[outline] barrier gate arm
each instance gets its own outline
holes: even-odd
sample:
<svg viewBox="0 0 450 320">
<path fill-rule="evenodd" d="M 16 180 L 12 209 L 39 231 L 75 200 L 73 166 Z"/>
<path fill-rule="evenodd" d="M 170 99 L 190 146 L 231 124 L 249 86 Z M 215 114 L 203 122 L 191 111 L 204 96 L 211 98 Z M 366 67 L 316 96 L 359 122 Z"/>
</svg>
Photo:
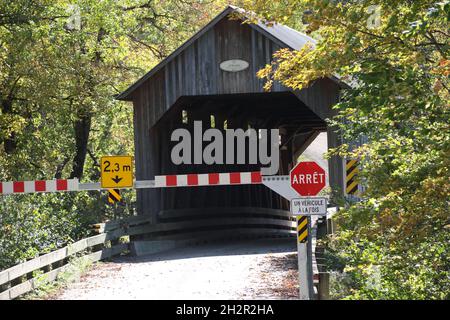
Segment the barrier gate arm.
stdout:
<svg viewBox="0 0 450 320">
<path fill-rule="evenodd" d="M 134 183 L 133 187 L 127 188 L 117 188 L 120 189 L 137 189 L 152 188 L 156 188 L 155 184 L 155 180 L 142 180 L 138 181 L 134 181 Z M 101 188 L 101 184 L 98 182 L 92 182 L 90 183 L 80 183 L 78 189 L 78 191 L 88 191 L 103 190 L 107 190 L 110 188 Z"/>
<path fill-rule="evenodd" d="M 232 172 L 228 173 L 216 173 L 194 174 L 172 175 L 163 175 L 155 176 L 155 180 L 136 180 L 131 188 L 119 188 L 122 189 L 136 189 L 157 188 L 180 187 L 213 186 L 226 185 L 238 185 L 263 184 L 286 199 L 290 200 L 298 197 L 294 190 L 290 187 L 289 176 L 285 175 L 273 176 L 262 176 L 260 172 Z M 78 179 L 62 179 L 48 180 L 0 182 L 0 195 L 39 193 L 55 192 L 108 190 L 108 188 L 102 188 L 100 182 L 79 183 Z"/>
<path fill-rule="evenodd" d="M 216 173 L 194 174 L 172 175 L 165 175 L 155 176 L 155 180 L 135 180 L 133 186 L 128 188 L 119 188 L 122 189 L 135 189 L 156 188 L 179 187 L 211 186 L 228 185 L 265 184 L 265 180 L 278 179 L 277 176 L 263 177 L 260 172 L 231 172 L 229 173 Z M 110 188 L 102 188 L 100 182 L 79 183 L 78 179 L 73 179 L 38 180 L 34 181 L 18 181 L 0 182 L 0 195 L 57 192 L 106 190 Z M 285 180 L 287 176 L 283 176 Z"/>
</svg>

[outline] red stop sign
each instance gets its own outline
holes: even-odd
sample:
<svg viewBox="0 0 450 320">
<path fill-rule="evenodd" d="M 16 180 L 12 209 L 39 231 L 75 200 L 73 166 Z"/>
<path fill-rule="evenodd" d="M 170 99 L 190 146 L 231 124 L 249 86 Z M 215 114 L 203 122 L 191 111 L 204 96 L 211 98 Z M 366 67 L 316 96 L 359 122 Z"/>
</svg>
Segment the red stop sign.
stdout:
<svg viewBox="0 0 450 320">
<path fill-rule="evenodd" d="M 325 176 L 325 172 L 317 163 L 313 162 L 300 162 L 291 170 L 290 175 L 290 180 L 291 186 L 296 192 L 302 196 L 312 196 L 316 195 L 324 188 L 326 183 Z"/>
</svg>

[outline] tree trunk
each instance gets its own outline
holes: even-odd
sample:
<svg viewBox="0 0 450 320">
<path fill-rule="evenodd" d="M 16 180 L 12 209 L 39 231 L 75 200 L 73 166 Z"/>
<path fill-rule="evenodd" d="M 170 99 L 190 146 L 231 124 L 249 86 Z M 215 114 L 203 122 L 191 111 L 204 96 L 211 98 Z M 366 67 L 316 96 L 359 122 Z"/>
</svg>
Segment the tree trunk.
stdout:
<svg viewBox="0 0 450 320">
<path fill-rule="evenodd" d="M 92 115 L 88 112 L 78 112 L 78 120 L 75 121 L 74 126 L 76 145 L 76 152 L 73 163 L 73 167 L 72 172 L 70 178 L 75 178 L 81 179 L 83 174 L 84 165 L 88 149 L 88 143 L 89 135 L 91 127 L 91 123 Z M 88 75 L 88 86 L 87 91 L 91 93 L 91 96 L 94 96 L 96 83 L 92 75 Z M 95 52 L 95 57 L 92 62 L 96 67 L 102 61 L 101 54 L 99 51 Z M 97 39 L 97 43 L 100 44 L 106 33 L 104 29 L 100 28 L 98 32 Z M 86 53 L 87 51 L 84 43 L 81 48 L 81 53 Z"/>
<path fill-rule="evenodd" d="M 3 140 L 5 153 L 10 154 L 11 154 L 15 151 L 17 147 L 16 134 L 15 132 L 11 132 L 9 136 Z M 5 99 L 1 99 L 1 109 L 3 114 L 12 114 L 13 112 L 12 106 L 13 102 L 12 96 L 11 98 L 10 96 Z"/>
<path fill-rule="evenodd" d="M 81 179 L 83 174 L 84 165 L 86 157 L 89 135 L 91 127 L 91 116 L 92 115 L 88 114 L 79 115 L 79 119 L 75 121 L 74 125 L 76 148 L 76 153 L 74 157 L 72 171 L 70 178 L 76 178 Z"/>
</svg>

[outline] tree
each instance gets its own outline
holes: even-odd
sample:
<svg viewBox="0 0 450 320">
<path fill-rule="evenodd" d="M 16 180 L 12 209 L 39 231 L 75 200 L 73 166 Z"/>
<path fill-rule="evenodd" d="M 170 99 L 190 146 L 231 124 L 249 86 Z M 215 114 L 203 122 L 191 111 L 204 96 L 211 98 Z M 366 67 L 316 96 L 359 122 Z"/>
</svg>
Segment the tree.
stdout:
<svg viewBox="0 0 450 320">
<path fill-rule="evenodd" d="M 330 153 L 362 160 L 361 178 L 368 187 L 360 203 L 346 203 L 346 209 L 338 214 L 339 232 L 327 243 L 334 267 L 346 273 L 349 280 L 346 292 L 340 292 L 342 298 L 448 299 L 450 290 L 449 235 L 449 136 L 449 33 L 450 1 L 396 1 L 395 5 L 390 1 L 361 1 L 302 0 L 285 2 L 285 6 L 273 9 L 273 2 L 263 1 L 246 2 L 247 8 L 265 12 L 268 20 L 288 21 L 293 15 L 292 7 L 296 13 L 302 12 L 307 23 L 305 30 L 318 39 L 317 46 L 308 45 L 298 51 L 281 50 L 275 54 L 273 63 L 259 72 L 259 76 L 267 80 L 266 87 L 270 88 L 272 81 L 276 80 L 293 89 L 302 89 L 321 77 L 336 75 L 352 85 L 352 89 L 344 90 L 341 102 L 336 105 L 339 114 L 329 123 L 338 127 L 345 142 L 355 141 L 363 135 L 369 141 L 352 150 L 347 142 Z"/>
</svg>

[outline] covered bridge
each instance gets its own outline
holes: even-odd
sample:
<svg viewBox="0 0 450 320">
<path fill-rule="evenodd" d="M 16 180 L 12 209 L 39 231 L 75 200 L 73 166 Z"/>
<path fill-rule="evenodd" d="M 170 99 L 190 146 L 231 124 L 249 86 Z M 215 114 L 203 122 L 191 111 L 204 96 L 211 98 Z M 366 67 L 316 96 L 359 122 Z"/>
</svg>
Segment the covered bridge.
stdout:
<svg viewBox="0 0 450 320">
<path fill-rule="evenodd" d="M 282 48 L 299 49 L 309 42 L 314 43 L 313 39 L 288 27 L 277 24 L 269 27 L 264 24 L 244 24 L 238 19 L 230 19 L 231 14 L 240 9 L 229 6 L 213 20 L 124 92 L 117 99 L 133 102 L 134 110 L 136 180 L 154 179 L 156 175 L 219 172 L 258 171 L 261 165 L 174 165 L 169 157 L 174 144 L 170 139 L 172 131 L 177 128 L 193 129 L 193 121 L 199 120 L 203 121 L 203 130 L 212 125 L 219 129 L 230 128 L 280 129 L 281 141 L 279 174 L 287 174 L 298 157 L 320 132 L 327 131 L 329 148 L 337 144 L 337 137 L 327 126 L 325 119 L 332 115 L 331 107 L 339 100 L 340 82 L 333 78 L 318 79 L 308 88 L 295 92 L 275 82 L 271 92 L 263 91 L 263 81 L 256 77 L 256 72 L 271 61 L 273 53 Z M 137 190 L 138 214 L 151 216 L 151 223 L 178 221 L 193 221 L 197 219 L 209 219 L 208 230 L 215 229 L 217 233 L 237 230 L 291 232 L 291 227 L 287 224 L 289 204 L 263 185 L 152 189 Z M 335 188 L 342 188 L 342 162 L 338 159 L 330 159 L 329 164 L 329 182 Z M 222 62 L 237 59 L 245 66 L 232 71 L 220 67 Z M 202 231 L 201 225 L 193 223 L 190 228 L 194 231 Z M 235 221 L 225 226 L 222 221 Z"/>
</svg>

